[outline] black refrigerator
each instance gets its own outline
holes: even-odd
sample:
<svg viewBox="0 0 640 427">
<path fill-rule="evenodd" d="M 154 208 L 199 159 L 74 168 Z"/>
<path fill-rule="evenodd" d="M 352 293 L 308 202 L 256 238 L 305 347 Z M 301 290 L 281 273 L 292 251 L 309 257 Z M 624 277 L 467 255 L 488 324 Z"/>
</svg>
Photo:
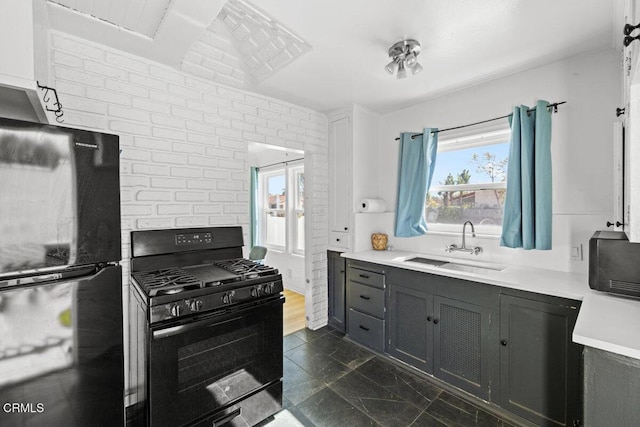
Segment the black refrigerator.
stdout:
<svg viewBox="0 0 640 427">
<path fill-rule="evenodd" d="M 0 406 L 0 426 L 124 426 L 124 378 L 121 244 L 119 174 L 119 140 L 115 135 L 0 118 Z"/>
</svg>

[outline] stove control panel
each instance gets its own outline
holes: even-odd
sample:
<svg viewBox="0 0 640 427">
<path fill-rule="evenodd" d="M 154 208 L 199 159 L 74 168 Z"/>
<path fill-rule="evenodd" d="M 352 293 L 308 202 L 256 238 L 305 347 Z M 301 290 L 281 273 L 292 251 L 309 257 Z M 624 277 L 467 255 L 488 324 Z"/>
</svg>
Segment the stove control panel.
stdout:
<svg viewBox="0 0 640 427">
<path fill-rule="evenodd" d="M 187 245 L 199 245 L 203 244 L 212 243 L 213 239 L 211 232 L 196 232 L 194 233 L 186 233 L 176 234 L 176 245 L 180 246 Z"/>
<path fill-rule="evenodd" d="M 213 292 L 199 295 L 189 298 L 182 298 L 166 303 L 162 303 L 151 307 L 151 323 L 192 316 L 196 316 L 202 313 L 208 313 L 220 308 L 233 306 L 245 302 L 254 301 L 261 298 L 266 298 L 279 293 L 283 291 L 282 280 L 275 280 L 259 283 L 255 283 L 245 286 L 238 287 L 234 289 L 222 289 L 218 292 L 215 292 L 215 287 L 205 289 Z M 166 298 L 166 295 L 160 298 Z"/>
</svg>

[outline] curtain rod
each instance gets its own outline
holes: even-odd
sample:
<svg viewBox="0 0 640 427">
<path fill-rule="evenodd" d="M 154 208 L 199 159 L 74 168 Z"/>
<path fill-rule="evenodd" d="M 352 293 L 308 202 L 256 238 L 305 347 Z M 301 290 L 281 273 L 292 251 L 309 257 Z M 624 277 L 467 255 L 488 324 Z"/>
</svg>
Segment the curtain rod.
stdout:
<svg viewBox="0 0 640 427">
<path fill-rule="evenodd" d="M 431 131 L 432 134 L 437 133 L 460 129 L 485 123 L 502 119 L 508 118 L 512 116 L 512 113 L 507 115 L 503 116 L 485 120 L 469 124 L 439 130 Z M 560 102 L 554 103 L 548 105 L 547 108 L 549 110 L 553 109 L 553 113 L 557 113 L 558 109 L 558 105 L 566 104 L 568 101 L 564 101 Z M 411 136 L 411 139 L 414 139 L 414 137 L 423 135 L 423 133 L 419 133 Z M 535 107 L 527 110 L 527 113 L 535 111 Z M 395 138 L 396 142 L 400 140 L 400 138 Z"/>
<path fill-rule="evenodd" d="M 300 158 L 285 161 L 279 162 L 274 163 L 258 167 L 256 167 L 256 169 L 260 169 L 277 165 L 281 164 L 285 164 L 301 160 L 304 160 L 304 157 Z"/>
</svg>

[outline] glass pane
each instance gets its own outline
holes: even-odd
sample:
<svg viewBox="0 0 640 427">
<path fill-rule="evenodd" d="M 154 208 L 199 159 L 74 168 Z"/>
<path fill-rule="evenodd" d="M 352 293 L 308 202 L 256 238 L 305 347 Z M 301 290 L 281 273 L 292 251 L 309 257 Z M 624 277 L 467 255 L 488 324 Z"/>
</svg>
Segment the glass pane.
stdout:
<svg viewBox="0 0 640 427">
<path fill-rule="evenodd" d="M 267 177 L 267 198 L 266 205 L 267 209 L 286 209 L 286 182 L 284 174 Z"/>
<path fill-rule="evenodd" d="M 509 141 L 502 143 L 445 152 L 438 152 L 434 174 L 431 185 L 447 185 L 498 182 L 506 182 L 506 178 L 509 150 Z"/>
<path fill-rule="evenodd" d="M 295 209 L 300 211 L 304 211 L 304 173 L 296 173 L 296 180 L 295 178 L 296 186 L 296 204 Z"/>
<path fill-rule="evenodd" d="M 300 212 L 300 210 L 297 214 L 297 232 L 296 234 L 297 238 L 295 251 L 304 251 L 305 247 L 305 220 L 304 211 Z"/>
<path fill-rule="evenodd" d="M 461 191 L 451 191 L 430 193 L 427 197 L 426 214 L 428 223 L 437 224 L 462 224 L 467 220 L 471 221 L 476 225 L 494 225 L 501 226 L 504 207 L 506 189 L 491 189 L 489 190 Z"/>
<path fill-rule="evenodd" d="M 266 226 L 265 232 L 266 244 L 285 247 L 286 243 L 286 219 L 285 210 L 268 210 L 266 213 L 266 218 L 265 222 Z"/>
</svg>

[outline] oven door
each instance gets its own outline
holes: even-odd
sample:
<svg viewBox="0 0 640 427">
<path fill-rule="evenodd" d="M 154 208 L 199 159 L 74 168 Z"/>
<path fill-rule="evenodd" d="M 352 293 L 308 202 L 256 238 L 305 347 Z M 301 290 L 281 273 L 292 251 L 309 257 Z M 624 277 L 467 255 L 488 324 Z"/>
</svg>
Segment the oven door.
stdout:
<svg viewBox="0 0 640 427">
<path fill-rule="evenodd" d="M 193 424 L 214 413 L 228 407 L 276 382 L 281 380 L 283 371 L 282 352 L 282 313 L 284 298 L 280 296 L 269 300 L 237 306 L 209 316 L 204 316 L 187 323 L 174 324 L 151 328 L 149 356 L 149 413 L 151 426 L 183 426 Z"/>
</svg>

